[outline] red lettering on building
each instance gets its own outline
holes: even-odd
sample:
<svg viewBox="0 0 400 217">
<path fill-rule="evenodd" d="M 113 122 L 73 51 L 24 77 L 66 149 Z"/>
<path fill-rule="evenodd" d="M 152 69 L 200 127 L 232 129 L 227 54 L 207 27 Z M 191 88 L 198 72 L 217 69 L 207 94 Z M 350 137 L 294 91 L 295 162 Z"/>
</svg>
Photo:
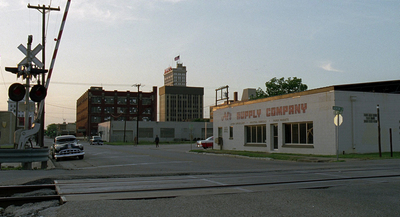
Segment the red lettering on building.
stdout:
<svg viewBox="0 0 400 217">
<path fill-rule="evenodd" d="M 292 114 L 294 114 L 294 105 L 290 105 L 289 108 L 289 115 Z"/>
<path fill-rule="evenodd" d="M 307 107 L 307 103 L 303 103 L 305 104 L 301 104 L 301 109 L 303 112 L 304 114 L 306 111 Z"/>
<path fill-rule="evenodd" d="M 277 107 L 276 109 L 277 111 L 276 110 L 276 115 L 282 115 L 282 107 Z"/>
<path fill-rule="evenodd" d="M 290 105 L 275 107 L 266 108 L 265 110 L 265 114 L 267 117 L 280 116 L 296 114 L 306 113 L 307 107 L 307 103 L 301 103 L 303 104 L 298 104 Z M 243 119 L 251 119 L 260 118 L 262 114 L 262 109 L 256 109 L 258 110 L 253 110 L 243 111 L 237 112 L 236 117 L 238 120 Z M 223 120 L 226 120 L 226 118 L 224 119 L 225 115 L 224 115 Z"/>
<path fill-rule="evenodd" d="M 224 112 L 224 114 L 222 118 L 221 117 L 222 121 L 227 120 L 231 120 L 231 116 L 232 116 L 230 112 Z"/>
<path fill-rule="evenodd" d="M 288 106 L 283 106 L 283 114 L 281 115 L 285 115 L 286 113 L 287 111 L 288 113 Z"/>
<path fill-rule="evenodd" d="M 238 120 L 241 119 L 254 118 L 258 118 L 260 117 L 262 112 L 261 113 L 261 109 L 257 109 L 259 110 L 253 110 L 238 112 L 236 116 Z"/>
<path fill-rule="evenodd" d="M 276 107 L 266 108 L 266 116 L 268 117 L 275 116 L 279 116 L 297 114 L 306 113 L 307 107 L 307 103 L 302 103 L 304 104 L 297 104 L 293 105 Z"/>
<path fill-rule="evenodd" d="M 168 73 L 168 72 L 172 71 L 172 67 L 168 67 L 168 68 L 164 70 L 164 74 Z"/>
</svg>

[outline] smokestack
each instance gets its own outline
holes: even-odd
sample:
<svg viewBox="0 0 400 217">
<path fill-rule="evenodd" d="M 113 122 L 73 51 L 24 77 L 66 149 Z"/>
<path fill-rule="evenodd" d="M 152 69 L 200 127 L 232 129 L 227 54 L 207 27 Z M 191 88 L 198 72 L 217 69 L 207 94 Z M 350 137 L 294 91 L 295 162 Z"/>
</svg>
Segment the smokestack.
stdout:
<svg viewBox="0 0 400 217">
<path fill-rule="evenodd" d="M 234 92 L 234 102 L 238 101 L 238 92 Z"/>
</svg>

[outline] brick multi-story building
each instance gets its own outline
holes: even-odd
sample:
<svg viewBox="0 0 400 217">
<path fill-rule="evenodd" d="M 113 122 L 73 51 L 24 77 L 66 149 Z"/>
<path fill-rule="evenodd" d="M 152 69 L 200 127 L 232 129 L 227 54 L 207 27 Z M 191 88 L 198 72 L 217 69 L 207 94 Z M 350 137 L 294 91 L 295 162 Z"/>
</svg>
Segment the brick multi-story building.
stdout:
<svg viewBox="0 0 400 217">
<path fill-rule="evenodd" d="M 92 87 L 85 92 L 77 101 L 77 113 L 76 120 L 77 136 L 92 136 L 98 134 L 98 123 L 112 120 L 119 121 L 130 121 L 137 120 L 138 114 L 139 114 L 139 121 L 157 121 L 157 87 L 153 86 L 153 92 L 132 92 L 128 91 L 124 92 L 115 90 L 113 91 L 106 91 L 101 87 Z"/>
</svg>

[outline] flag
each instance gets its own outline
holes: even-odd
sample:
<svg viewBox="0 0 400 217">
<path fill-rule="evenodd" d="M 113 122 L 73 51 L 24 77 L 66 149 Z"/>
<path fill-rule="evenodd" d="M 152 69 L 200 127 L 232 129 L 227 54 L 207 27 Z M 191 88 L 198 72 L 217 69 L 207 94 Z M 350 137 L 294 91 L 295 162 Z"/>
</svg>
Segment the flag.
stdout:
<svg viewBox="0 0 400 217">
<path fill-rule="evenodd" d="M 174 61 L 178 61 L 180 59 L 180 55 L 179 55 L 175 57 L 174 60 Z"/>
</svg>

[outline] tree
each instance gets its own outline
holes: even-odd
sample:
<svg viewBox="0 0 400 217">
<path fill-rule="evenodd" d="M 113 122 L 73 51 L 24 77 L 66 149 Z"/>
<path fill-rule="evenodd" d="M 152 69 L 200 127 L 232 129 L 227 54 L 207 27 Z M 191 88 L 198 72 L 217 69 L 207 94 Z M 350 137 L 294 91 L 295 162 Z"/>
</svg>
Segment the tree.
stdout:
<svg viewBox="0 0 400 217">
<path fill-rule="evenodd" d="M 269 81 L 265 83 L 266 87 L 266 91 L 265 92 L 260 88 L 259 87 L 256 91 L 256 95 L 255 99 L 268 97 L 286 94 L 291 93 L 299 92 L 307 90 L 308 86 L 306 84 L 302 84 L 302 80 L 301 78 L 293 77 L 294 78 L 289 77 L 289 78 L 285 80 L 284 77 L 278 79 L 275 77 Z"/>
<path fill-rule="evenodd" d="M 267 97 L 266 93 L 259 87 L 256 91 L 256 93 L 254 97 L 253 94 L 250 98 L 251 100 L 254 99 L 258 99 Z"/>
<path fill-rule="evenodd" d="M 50 137 L 51 138 L 53 138 L 57 136 L 57 125 L 55 124 L 51 124 L 47 126 L 46 135 Z"/>
</svg>

